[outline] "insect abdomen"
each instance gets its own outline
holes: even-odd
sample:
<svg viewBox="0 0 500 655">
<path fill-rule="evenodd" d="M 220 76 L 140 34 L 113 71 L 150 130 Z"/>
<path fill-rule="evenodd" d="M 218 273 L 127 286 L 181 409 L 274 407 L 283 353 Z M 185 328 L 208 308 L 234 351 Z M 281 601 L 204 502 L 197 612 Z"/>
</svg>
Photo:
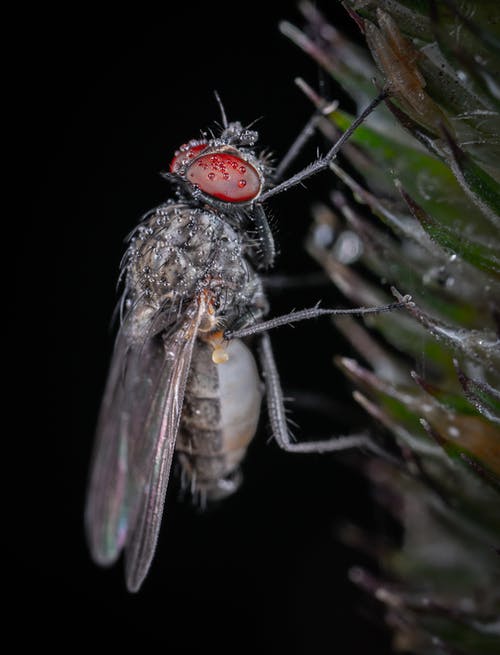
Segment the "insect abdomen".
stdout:
<svg viewBox="0 0 500 655">
<path fill-rule="evenodd" d="M 257 429 L 262 392 L 261 385 L 253 355 L 241 340 L 235 339 L 227 345 L 228 360 L 221 364 L 215 364 L 212 359 L 212 347 L 199 339 L 196 344 L 189 379 L 187 384 L 183 412 L 177 444 L 180 461 L 184 472 L 194 489 L 206 495 L 208 499 L 219 499 L 237 490 L 239 479 L 239 465 Z"/>
</svg>

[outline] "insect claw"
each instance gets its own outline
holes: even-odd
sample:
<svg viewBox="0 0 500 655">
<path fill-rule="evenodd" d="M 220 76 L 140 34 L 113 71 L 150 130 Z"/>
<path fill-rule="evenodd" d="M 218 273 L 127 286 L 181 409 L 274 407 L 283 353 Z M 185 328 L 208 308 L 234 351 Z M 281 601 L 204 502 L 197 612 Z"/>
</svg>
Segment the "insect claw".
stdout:
<svg viewBox="0 0 500 655">
<path fill-rule="evenodd" d="M 412 296 L 409 294 L 402 295 L 393 285 L 390 289 L 393 295 L 398 301 L 402 306 L 413 307 L 416 305 L 412 300 Z"/>
</svg>

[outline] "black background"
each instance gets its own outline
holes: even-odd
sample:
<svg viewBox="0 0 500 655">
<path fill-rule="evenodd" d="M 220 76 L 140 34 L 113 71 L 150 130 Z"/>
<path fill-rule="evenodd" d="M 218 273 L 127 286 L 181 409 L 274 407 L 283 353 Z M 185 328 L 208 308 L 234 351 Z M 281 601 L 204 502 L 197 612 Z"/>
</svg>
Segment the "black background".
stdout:
<svg viewBox="0 0 500 655">
<path fill-rule="evenodd" d="M 300 16 L 293 2 L 269 2 L 264 6 L 216 1 L 208 3 L 169 3 L 156 12 L 134 7 L 109 16 L 92 9 L 30 13 L 20 24 L 13 55 L 24 61 L 17 77 L 20 127 L 17 131 L 23 189 L 16 214 L 19 227 L 31 213 L 28 233 L 14 233 L 15 269 L 18 309 L 28 320 L 13 319 L 16 334 L 22 334 L 23 367 L 16 367 L 15 397 L 21 400 L 16 443 L 21 446 L 8 477 L 17 520 L 13 525 L 8 571 L 14 583 L 13 615 L 22 622 L 17 641 L 68 649 L 84 643 L 121 647 L 153 646 L 167 652 L 214 650 L 225 652 L 280 648 L 299 653 L 387 653 L 390 639 L 377 622 L 377 608 L 346 579 L 349 566 L 369 563 L 366 556 L 341 546 L 334 533 L 341 520 L 358 521 L 372 529 L 379 519 L 362 478 L 339 457 L 286 455 L 270 442 L 266 417 L 245 463 L 245 483 L 238 494 L 204 515 L 178 500 L 175 481 L 171 486 L 158 550 L 150 575 L 138 596 L 125 592 L 121 562 L 110 570 L 101 570 L 88 559 L 82 523 L 85 486 L 94 428 L 113 341 L 108 325 L 117 296 L 115 286 L 124 237 L 144 212 L 164 200 L 169 190 L 157 172 L 166 168 L 176 147 L 220 119 L 212 90 L 220 92 L 229 118 L 248 122 L 260 117 L 261 144 L 282 155 L 312 110 L 292 81 L 299 74 L 317 86 L 320 70 L 280 34 L 276 25 L 282 17 L 300 24 Z M 302 426 L 299 436 L 347 431 L 362 419 L 351 402 L 349 386 L 331 364 L 335 352 L 350 353 L 347 345 L 326 321 L 282 329 L 272 337 L 285 389 L 321 392 L 333 398 L 338 424 L 299 410 L 294 417 Z M 316 268 L 302 250 L 313 198 L 326 198 L 332 179 L 314 181 L 268 203 L 281 253 L 276 272 L 298 275 Z M 273 315 L 322 300 L 324 306 L 343 301 L 328 287 L 271 294 Z M 332 22 L 356 33 L 340 4 L 324 9 Z M 313 158 L 320 140 L 302 156 L 302 165 Z"/>
</svg>

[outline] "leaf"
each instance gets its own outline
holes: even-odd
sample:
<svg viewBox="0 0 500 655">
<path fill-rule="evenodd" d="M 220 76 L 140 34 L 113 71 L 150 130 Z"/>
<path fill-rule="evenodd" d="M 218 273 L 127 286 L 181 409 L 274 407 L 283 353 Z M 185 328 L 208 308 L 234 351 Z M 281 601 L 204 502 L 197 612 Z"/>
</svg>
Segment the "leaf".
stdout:
<svg viewBox="0 0 500 655">
<path fill-rule="evenodd" d="M 400 184 L 398 184 L 401 193 L 414 217 L 419 220 L 422 226 L 432 239 L 438 243 L 441 247 L 459 256 L 473 265 L 490 274 L 500 278 L 500 260 L 498 248 L 474 241 L 467 238 L 457 230 L 451 229 L 439 222 L 422 208 Z"/>
<path fill-rule="evenodd" d="M 470 330 L 444 323 L 422 311 L 417 305 L 406 305 L 406 311 L 412 315 L 435 339 L 444 344 L 456 352 L 460 352 L 472 360 L 476 361 L 487 369 L 494 371 L 500 367 L 500 340 L 492 330 Z M 397 298 L 401 298 L 400 294 L 395 293 Z"/>
<path fill-rule="evenodd" d="M 475 292 L 469 296 L 463 291 L 462 276 L 471 272 L 462 270 L 454 259 L 451 263 L 449 255 L 440 251 L 439 260 L 434 256 L 439 249 L 434 247 L 431 252 L 424 250 L 419 244 L 412 248 L 402 248 L 400 242 L 371 224 L 352 209 L 342 194 L 336 193 L 333 199 L 344 215 L 350 228 L 361 238 L 363 246 L 362 260 L 372 272 L 384 279 L 394 282 L 412 294 L 420 303 L 441 317 L 468 327 L 481 327 L 491 322 L 488 308 L 484 298 Z M 429 271 L 433 267 L 438 267 L 440 258 L 443 269 L 442 279 L 452 282 L 432 284 L 432 276 Z"/>
<path fill-rule="evenodd" d="M 444 408 L 461 414 L 470 415 L 478 415 L 478 412 L 470 402 L 460 394 L 454 393 L 448 389 L 436 386 L 425 379 L 412 370 L 411 375 L 415 382 L 428 394 Z"/>
<path fill-rule="evenodd" d="M 309 3 L 303 3 L 302 7 L 310 16 L 315 26 L 315 31 L 320 41 L 311 39 L 308 35 L 287 21 L 282 21 L 279 26 L 280 31 L 296 45 L 326 70 L 351 96 L 356 102 L 358 106 L 368 104 L 374 94 L 374 88 L 372 80 L 376 70 L 372 60 L 364 49 L 349 40 L 331 25 L 327 25 L 326 29 L 322 29 L 326 24 L 321 14 Z"/>
<path fill-rule="evenodd" d="M 476 164 L 471 157 L 460 148 L 444 125 L 442 129 L 450 149 L 452 159 L 451 166 L 457 180 L 469 196 L 475 203 L 490 222 L 498 228 L 500 227 L 500 185 L 489 175 Z"/>
<path fill-rule="evenodd" d="M 491 277 L 484 272 L 458 257 L 452 256 L 431 239 L 419 223 L 410 213 L 406 214 L 397 207 L 388 208 L 384 202 L 365 189 L 336 164 L 332 164 L 331 169 L 352 191 L 357 202 L 368 205 L 372 212 L 400 238 L 396 241 L 351 210 L 347 210 L 347 199 L 337 203 L 338 193 L 331 197 L 341 209 L 346 219 L 363 240 L 364 250 L 363 260 L 372 270 L 382 277 L 400 285 L 439 315 L 472 327 L 479 327 L 491 322 L 490 302 L 500 296 L 500 283 L 495 284 Z"/>
<path fill-rule="evenodd" d="M 412 147 L 401 143 L 365 124 L 358 127 L 352 136 L 349 144 L 343 148 L 342 153 L 365 179 L 369 187 L 387 197 L 398 198 L 394 193 L 394 180 L 398 179 L 411 196 L 439 223 L 464 234 L 473 223 L 475 238 L 487 241 L 498 241 L 498 230 L 484 216 L 482 211 L 464 191 L 446 161 L 438 159 L 435 141 L 390 101 L 387 105 L 405 128 L 417 139 Z M 336 110 L 329 116 L 340 129 L 345 130 L 352 123 L 352 116 Z M 424 151 L 420 143 L 430 150 L 433 154 Z"/>
<path fill-rule="evenodd" d="M 421 424 L 425 430 L 443 449 L 449 457 L 477 473 L 479 472 L 481 480 L 486 481 L 495 491 L 500 492 L 500 450 L 494 448 L 499 435 L 485 422 L 479 419 L 461 417 L 455 424 L 452 438 L 445 436 L 445 432 L 440 430 L 428 420 L 421 419 Z"/>
<path fill-rule="evenodd" d="M 453 362 L 457 372 L 459 381 L 463 388 L 467 398 L 476 409 L 480 413 L 494 423 L 500 424 L 500 392 L 486 383 L 468 377 L 459 366 L 458 362 L 455 358 Z"/>
</svg>

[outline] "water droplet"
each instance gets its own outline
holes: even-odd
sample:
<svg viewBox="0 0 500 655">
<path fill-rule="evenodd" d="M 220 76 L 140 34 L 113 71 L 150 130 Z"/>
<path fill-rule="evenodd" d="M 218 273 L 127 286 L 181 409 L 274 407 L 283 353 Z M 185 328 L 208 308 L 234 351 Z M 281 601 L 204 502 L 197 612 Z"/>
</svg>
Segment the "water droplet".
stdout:
<svg viewBox="0 0 500 655">
<path fill-rule="evenodd" d="M 240 188 L 244 188 L 246 185 L 246 181 L 244 179 L 240 179 L 238 182 L 238 187 Z"/>
<path fill-rule="evenodd" d="M 209 180 L 214 180 L 215 176 L 215 173 L 211 172 L 209 172 L 207 176 Z"/>
<path fill-rule="evenodd" d="M 314 241 L 315 245 L 321 248 L 325 248 L 329 247 L 332 243 L 334 236 L 334 232 L 333 227 L 325 223 L 321 223 L 314 229 L 313 236 Z"/>
<path fill-rule="evenodd" d="M 357 234 L 349 230 L 344 230 L 339 236 L 334 248 L 334 255 L 341 263 L 350 264 L 356 261 L 362 255 L 363 247 L 361 240 Z"/>
</svg>

